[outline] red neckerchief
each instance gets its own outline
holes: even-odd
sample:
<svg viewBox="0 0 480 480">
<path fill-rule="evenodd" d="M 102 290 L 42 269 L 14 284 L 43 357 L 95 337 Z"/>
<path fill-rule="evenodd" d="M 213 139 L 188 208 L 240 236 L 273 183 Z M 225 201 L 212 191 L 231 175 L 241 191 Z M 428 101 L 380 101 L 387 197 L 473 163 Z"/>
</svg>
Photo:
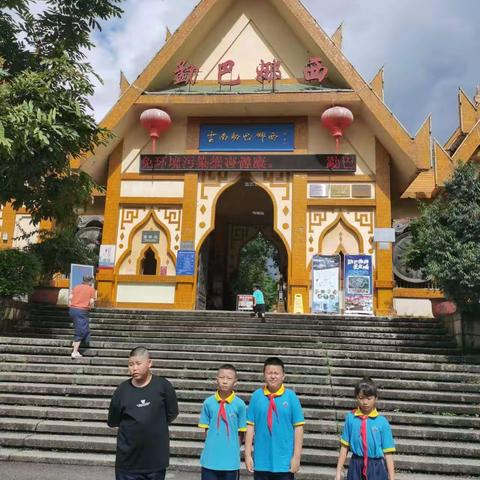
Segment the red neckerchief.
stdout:
<svg viewBox="0 0 480 480">
<path fill-rule="evenodd" d="M 363 453 L 363 461 L 362 476 L 367 480 L 368 460 L 368 451 L 367 428 L 367 419 L 370 417 L 375 418 L 378 414 L 377 410 L 373 409 L 368 415 L 363 414 L 359 408 L 351 412 L 362 420 L 361 429 L 361 434 Z"/>
<path fill-rule="evenodd" d="M 231 403 L 234 397 L 235 397 L 235 393 L 233 391 L 230 396 L 225 399 L 222 399 L 217 391 L 215 395 L 216 400 L 218 401 L 220 405 L 217 417 L 217 429 L 221 428 L 220 427 L 220 422 L 223 420 L 225 423 L 226 428 L 227 432 L 227 437 L 229 437 L 229 426 L 225 405 L 227 403 Z"/>
<path fill-rule="evenodd" d="M 273 423 L 273 411 L 278 419 L 278 415 L 276 406 L 275 402 L 275 398 L 284 394 L 285 390 L 284 386 L 282 385 L 277 392 L 273 393 L 270 392 L 267 387 L 264 387 L 263 391 L 265 395 L 269 398 L 269 405 L 267 415 L 267 425 L 269 429 L 270 433 L 272 433 Z"/>
</svg>

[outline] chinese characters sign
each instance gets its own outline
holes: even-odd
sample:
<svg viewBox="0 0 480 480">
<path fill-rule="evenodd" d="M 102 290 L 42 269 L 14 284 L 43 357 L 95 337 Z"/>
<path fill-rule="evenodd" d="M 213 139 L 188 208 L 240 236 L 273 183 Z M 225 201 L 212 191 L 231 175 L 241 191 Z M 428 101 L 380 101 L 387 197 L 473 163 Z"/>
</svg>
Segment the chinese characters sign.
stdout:
<svg viewBox="0 0 480 480">
<path fill-rule="evenodd" d="M 281 66 L 281 62 L 275 58 L 270 61 L 264 61 L 262 58 L 256 68 L 255 76 L 256 80 L 261 83 L 263 88 L 264 82 L 272 82 L 272 91 L 274 91 L 274 82 L 282 79 Z M 199 67 L 185 60 L 180 60 L 176 65 L 173 82 L 174 85 L 195 85 L 198 75 L 200 72 Z M 309 83 L 314 82 L 321 83 L 326 77 L 328 73 L 328 68 L 324 65 L 319 57 L 310 57 L 304 69 L 304 80 Z M 241 84 L 240 74 L 235 79 L 233 73 L 235 65 L 235 60 L 229 59 L 222 62 L 217 65 L 217 81 L 220 87 L 225 86 L 231 87 Z"/>
<path fill-rule="evenodd" d="M 294 123 L 286 123 L 284 124 L 264 124 L 236 125 L 214 124 L 205 124 L 200 126 L 199 151 L 293 151 L 295 147 L 294 142 Z"/>
<path fill-rule="evenodd" d="M 321 154 L 315 155 L 255 155 L 222 154 L 212 155 L 195 154 L 189 155 L 154 155 L 146 154 L 140 156 L 140 172 L 147 173 L 161 171 L 295 171 L 356 172 L 356 155 L 325 155 Z"/>
<path fill-rule="evenodd" d="M 158 231 L 142 231 L 142 244 L 149 243 L 153 243 L 158 244 L 160 241 L 160 232 Z"/>
</svg>

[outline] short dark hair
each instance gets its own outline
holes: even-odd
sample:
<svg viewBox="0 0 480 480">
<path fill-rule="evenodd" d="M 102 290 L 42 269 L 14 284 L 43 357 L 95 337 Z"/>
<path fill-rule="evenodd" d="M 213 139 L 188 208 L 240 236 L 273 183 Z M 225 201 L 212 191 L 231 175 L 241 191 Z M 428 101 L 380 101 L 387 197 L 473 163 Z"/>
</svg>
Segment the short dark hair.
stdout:
<svg viewBox="0 0 480 480">
<path fill-rule="evenodd" d="M 263 368 L 263 372 L 265 372 L 265 370 L 267 367 L 268 366 L 279 366 L 281 367 L 283 372 L 285 371 L 285 367 L 284 363 L 280 358 L 276 357 L 270 357 L 265 360 Z"/>
<path fill-rule="evenodd" d="M 369 377 L 364 377 L 361 381 L 356 384 L 354 391 L 356 397 L 361 394 L 367 397 L 372 397 L 370 396 L 377 397 L 378 395 L 378 390 L 377 386 L 373 380 Z"/>
<path fill-rule="evenodd" d="M 148 349 L 142 346 L 138 346 L 131 350 L 129 354 L 129 358 L 136 357 L 134 356 L 146 357 L 150 359 L 150 353 Z"/>
<path fill-rule="evenodd" d="M 219 367 L 218 371 L 223 370 L 230 370 L 234 372 L 236 377 L 237 375 L 237 371 L 235 367 L 231 364 L 224 364 Z"/>
</svg>

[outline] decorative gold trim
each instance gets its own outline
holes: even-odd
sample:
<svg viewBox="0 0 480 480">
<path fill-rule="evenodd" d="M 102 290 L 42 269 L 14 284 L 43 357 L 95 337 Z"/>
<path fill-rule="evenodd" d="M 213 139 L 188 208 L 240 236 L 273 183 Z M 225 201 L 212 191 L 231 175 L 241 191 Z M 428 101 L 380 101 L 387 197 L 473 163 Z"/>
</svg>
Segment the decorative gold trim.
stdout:
<svg viewBox="0 0 480 480">
<path fill-rule="evenodd" d="M 351 232 L 357 239 L 359 246 L 359 250 L 362 255 L 364 252 L 364 243 L 363 238 L 360 231 L 346 219 L 342 212 L 337 214 L 336 219 L 328 226 L 325 229 L 321 234 L 319 238 L 318 245 L 318 252 L 322 252 L 322 248 L 323 241 L 327 234 L 335 229 L 336 226 L 340 223 L 342 223 L 345 229 Z"/>
<path fill-rule="evenodd" d="M 176 257 L 170 248 L 171 240 L 170 233 L 168 229 L 161 221 L 153 210 L 150 210 L 142 221 L 137 224 L 132 230 L 129 235 L 128 244 L 127 248 L 120 257 L 116 264 L 114 271 L 115 275 L 118 276 L 121 267 L 123 263 L 126 259 L 130 255 L 132 251 L 132 247 L 133 239 L 137 232 L 151 220 L 152 218 L 157 227 L 161 229 L 165 234 L 167 238 L 167 255 L 173 263 L 174 266 L 176 266 Z M 116 288 L 115 290 L 115 296 L 116 294 Z"/>
</svg>

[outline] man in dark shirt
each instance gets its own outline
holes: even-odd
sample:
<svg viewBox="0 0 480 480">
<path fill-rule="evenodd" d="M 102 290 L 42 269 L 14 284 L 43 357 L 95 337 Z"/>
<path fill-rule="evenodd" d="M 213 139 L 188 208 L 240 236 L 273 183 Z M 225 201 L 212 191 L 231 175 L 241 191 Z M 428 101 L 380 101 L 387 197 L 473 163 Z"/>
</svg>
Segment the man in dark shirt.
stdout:
<svg viewBox="0 0 480 480">
<path fill-rule="evenodd" d="M 175 390 L 167 379 L 151 374 L 152 361 L 147 349 L 143 347 L 137 347 L 130 352 L 128 364 L 129 372 L 132 378 L 120 384 L 113 394 L 109 408 L 108 423 L 110 427 L 118 427 L 116 459 L 116 480 L 164 480 L 165 471 L 169 464 L 169 434 L 168 425 L 178 416 L 178 408 Z"/>
</svg>

